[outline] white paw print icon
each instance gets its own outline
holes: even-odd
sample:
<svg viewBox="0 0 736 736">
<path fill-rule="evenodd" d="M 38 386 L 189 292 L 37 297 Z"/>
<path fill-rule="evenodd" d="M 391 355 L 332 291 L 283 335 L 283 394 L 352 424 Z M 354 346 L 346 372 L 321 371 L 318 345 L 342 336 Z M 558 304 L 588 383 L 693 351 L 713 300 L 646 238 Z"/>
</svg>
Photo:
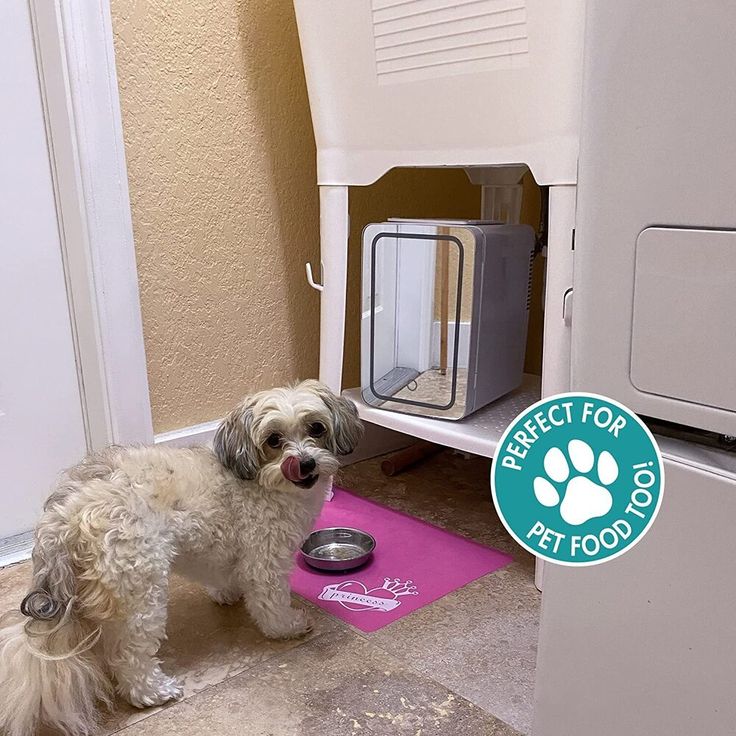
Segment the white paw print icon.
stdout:
<svg viewBox="0 0 736 736">
<path fill-rule="evenodd" d="M 582 440 L 574 439 L 567 444 L 567 455 L 558 447 L 553 447 L 548 450 L 544 458 L 544 468 L 546 476 L 536 476 L 533 485 L 535 495 L 539 503 L 547 507 L 559 506 L 560 515 L 565 522 L 572 525 L 579 525 L 608 513 L 612 507 L 613 499 L 608 487 L 618 479 L 619 469 L 616 460 L 608 451 L 603 451 L 598 455 L 597 462 L 592 448 Z M 596 465 L 598 484 L 583 474 L 590 474 Z M 563 492 L 552 483 L 566 484 Z"/>
</svg>

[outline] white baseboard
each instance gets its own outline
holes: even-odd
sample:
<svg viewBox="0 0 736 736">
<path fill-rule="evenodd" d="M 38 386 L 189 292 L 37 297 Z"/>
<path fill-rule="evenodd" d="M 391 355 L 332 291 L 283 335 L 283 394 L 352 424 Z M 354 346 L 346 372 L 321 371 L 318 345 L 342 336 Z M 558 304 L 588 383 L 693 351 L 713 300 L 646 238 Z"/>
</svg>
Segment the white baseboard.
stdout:
<svg viewBox="0 0 736 736">
<path fill-rule="evenodd" d="M 0 567 L 2 567 L 30 559 L 33 546 L 33 531 L 29 531 L 0 540 Z"/>
<path fill-rule="evenodd" d="M 194 425 L 162 433 L 156 434 L 153 443 L 175 447 L 187 447 L 197 445 L 210 445 L 221 420 L 216 420 L 208 422 Z"/>
</svg>

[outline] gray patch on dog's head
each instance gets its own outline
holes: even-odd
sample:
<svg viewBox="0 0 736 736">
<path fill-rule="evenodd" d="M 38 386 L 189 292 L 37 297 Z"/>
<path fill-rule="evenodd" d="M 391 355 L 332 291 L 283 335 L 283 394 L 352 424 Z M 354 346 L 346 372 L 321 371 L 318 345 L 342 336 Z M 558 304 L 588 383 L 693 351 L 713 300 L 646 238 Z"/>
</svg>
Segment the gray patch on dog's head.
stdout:
<svg viewBox="0 0 736 736">
<path fill-rule="evenodd" d="M 330 440 L 330 451 L 338 455 L 347 455 L 353 451 L 362 437 L 364 430 L 362 422 L 359 417 L 357 409 L 353 402 L 340 396 L 335 395 L 328 387 L 316 380 L 304 381 L 302 385 L 315 393 L 325 405 L 333 418 L 333 430 Z"/>
<path fill-rule="evenodd" d="M 213 449 L 219 461 L 235 475 L 244 480 L 250 480 L 256 477 L 259 467 L 259 451 L 252 438 L 251 430 L 253 419 L 253 411 L 247 399 L 230 413 L 217 428 L 213 441 Z"/>
</svg>

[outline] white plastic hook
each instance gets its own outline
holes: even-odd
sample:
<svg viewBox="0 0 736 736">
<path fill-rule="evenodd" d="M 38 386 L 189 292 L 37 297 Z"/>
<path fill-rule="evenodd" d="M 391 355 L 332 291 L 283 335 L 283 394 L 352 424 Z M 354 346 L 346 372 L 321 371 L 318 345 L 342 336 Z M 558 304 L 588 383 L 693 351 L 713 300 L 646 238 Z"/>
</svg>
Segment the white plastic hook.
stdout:
<svg viewBox="0 0 736 736">
<path fill-rule="evenodd" d="M 316 290 L 322 292 L 324 289 L 324 285 L 316 283 L 313 277 L 313 274 L 311 262 L 306 262 L 306 269 L 307 281 L 310 286 Z M 323 272 L 323 265 L 320 263 L 321 272 Z"/>
</svg>

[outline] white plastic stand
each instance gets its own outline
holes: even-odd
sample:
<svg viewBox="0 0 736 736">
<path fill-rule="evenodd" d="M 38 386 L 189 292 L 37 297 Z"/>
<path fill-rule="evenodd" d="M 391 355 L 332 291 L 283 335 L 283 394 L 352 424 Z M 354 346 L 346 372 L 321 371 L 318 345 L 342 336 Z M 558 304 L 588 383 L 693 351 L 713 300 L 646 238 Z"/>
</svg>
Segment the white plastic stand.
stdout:
<svg viewBox="0 0 736 736">
<path fill-rule="evenodd" d="M 321 213 L 322 284 L 317 284 L 308 268 L 310 283 L 321 291 L 320 379 L 337 392 L 342 388 L 347 276 L 348 186 L 372 184 L 393 167 L 463 167 L 483 190 L 484 213 L 505 217 L 519 210 L 519 179 L 527 165 L 540 185 L 550 185 L 550 202 L 542 393 L 552 395 L 569 387 L 569 297 L 563 314 L 565 294 L 572 284 L 571 233 L 574 219 L 578 153 L 585 0 L 531 0 L 507 6 L 468 0 L 439 4 L 416 0 L 383 3 L 376 0 L 294 0 L 316 140 Z M 359 392 L 353 395 L 364 420 L 461 449 L 491 456 L 495 450 L 497 425 L 507 421 L 497 408 L 451 423 L 378 411 L 361 403 Z M 503 404 L 508 411 L 528 397 L 529 384 Z"/>
<path fill-rule="evenodd" d="M 544 347 L 542 373 L 542 396 L 549 396 L 570 390 L 570 360 L 571 318 L 570 310 L 573 278 L 573 232 L 575 224 L 576 186 L 552 186 L 549 190 L 549 205 L 544 328 L 543 341 Z"/>
<path fill-rule="evenodd" d="M 574 252 L 573 247 L 573 232 L 575 224 L 576 186 L 552 186 L 549 191 L 549 212 L 546 275 L 544 333 L 543 340 L 542 397 L 550 396 L 570 390 L 571 297 L 572 293 Z M 537 559 L 535 569 L 535 586 L 542 591 L 545 561 Z"/>
<path fill-rule="evenodd" d="M 341 392 L 345 328 L 349 226 L 348 207 L 348 186 L 319 186 L 320 198 L 320 221 L 322 276 L 320 323 L 320 380 L 337 393 Z"/>
</svg>

